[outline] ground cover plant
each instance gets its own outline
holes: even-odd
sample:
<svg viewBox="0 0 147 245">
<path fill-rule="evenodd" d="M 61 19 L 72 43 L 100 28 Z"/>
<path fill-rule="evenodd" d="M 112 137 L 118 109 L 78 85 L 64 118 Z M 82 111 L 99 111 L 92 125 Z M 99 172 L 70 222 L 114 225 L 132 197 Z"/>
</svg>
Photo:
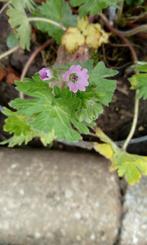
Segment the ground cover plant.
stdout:
<svg viewBox="0 0 147 245">
<path fill-rule="evenodd" d="M 147 25 L 144 21 L 147 7 L 145 1 L 115 0 L 111 1 L 105 0 L 95 0 L 91 1 L 87 0 L 72 0 L 68 1 L 62 0 L 48 0 L 44 1 L 22 0 L 12 0 L 8 1 L 2 0 L 2 5 L 0 14 L 4 13 L 8 18 L 11 30 L 7 37 L 7 41 L 8 51 L 0 54 L 0 61 L 21 49 L 24 52 L 30 52 L 33 44 L 39 40 L 46 39 L 44 43 L 32 54 L 24 66 L 21 74 L 19 78 L 15 80 L 13 85 L 18 92 L 18 97 L 10 101 L 9 105 L 2 108 L 2 114 L 6 116 L 3 128 L 9 135 L 5 140 L 2 140 L 1 145 L 6 144 L 10 147 L 27 144 L 35 138 L 39 138 L 44 146 L 50 145 L 56 141 L 73 143 L 82 141 L 86 135 L 94 137 L 101 141 L 92 143 L 95 150 L 110 160 L 112 164 L 111 170 L 117 170 L 119 176 L 124 178 L 131 184 L 138 182 L 143 175 L 147 175 L 147 157 L 127 152 L 128 146 L 135 132 L 139 115 L 139 101 L 147 99 L 147 63 L 145 57 L 138 57 L 139 53 L 134 46 L 132 39 L 138 35 L 146 35 Z M 111 104 L 117 87 L 117 79 L 119 71 L 117 63 L 129 70 L 128 78 L 130 89 L 134 94 L 134 111 L 129 134 L 121 147 L 106 135 L 99 126 L 97 120 Z M 57 60 L 53 62 L 46 62 L 45 53 L 43 57 L 44 63 L 32 77 L 27 77 L 27 71 L 37 55 L 40 52 L 48 46 L 52 44 L 59 49 Z M 128 23 L 135 23 L 140 20 L 139 24 L 133 28 L 125 29 Z M 127 51 L 127 63 L 121 50 L 124 46 Z M 107 57 L 111 55 L 111 62 L 108 62 Z M 118 44 L 118 38 L 123 42 Z M 125 7 L 127 11 L 125 16 Z M 132 8 L 134 12 L 132 16 Z"/>
</svg>

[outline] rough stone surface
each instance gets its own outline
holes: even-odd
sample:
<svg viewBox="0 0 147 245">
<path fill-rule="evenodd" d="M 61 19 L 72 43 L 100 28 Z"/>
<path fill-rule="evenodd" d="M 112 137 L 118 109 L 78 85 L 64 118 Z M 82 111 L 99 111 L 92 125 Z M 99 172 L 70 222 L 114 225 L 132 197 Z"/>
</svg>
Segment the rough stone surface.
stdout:
<svg viewBox="0 0 147 245">
<path fill-rule="evenodd" d="M 125 199 L 124 207 L 125 215 L 123 220 L 123 224 L 121 234 L 121 245 L 147 245 L 147 178 L 144 178 L 140 183 L 134 186 L 128 188 Z"/>
<path fill-rule="evenodd" d="M 100 158 L 96 155 L 85 153 L 79 153 L 61 152 L 46 150 L 14 150 L 1 149 L 0 152 L 0 244 L 8 245 L 112 245 L 116 238 L 118 231 L 121 210 L 119 198 L 119 190 L 116 176 L 108 172 L 108 162 Z"/>
</svg>

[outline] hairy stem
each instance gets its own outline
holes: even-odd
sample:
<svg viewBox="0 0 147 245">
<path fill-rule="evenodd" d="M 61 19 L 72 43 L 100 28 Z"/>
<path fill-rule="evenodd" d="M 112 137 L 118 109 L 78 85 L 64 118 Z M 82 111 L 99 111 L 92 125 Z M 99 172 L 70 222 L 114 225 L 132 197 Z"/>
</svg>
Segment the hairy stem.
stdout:
<svg viewBox="0 0 147 245">
<path fill-rule="evenodd" d="M 118 10 L 117 16 L 118 20 L 121 18 L 123 12 L 124 4 L 124 0 L 121 0 L 119 5 Z"/>
<path fill-rule="evenodd" d="M 63 30 L 64 32 L 66 29 L 67 28 L 63 25 L 57 22 L 50 19 L 49 19 L 42 17 L 30 17 L 28 18 L 29 22 L 45 22 L 49 24 L 51 24 Z"/>
<path fill-rule="evenodd" d="M 141 25 L 130 30 L 126 31 L 120 31 L 120 33 L 121 33 L 126 37 L 130 37 L 137 34 L 141 32 L 147 32 L 147 24 L 143 24 L 145 25 Z"/>
<path fill-rule="evenodd" d="M 134 111 L 134 115 L 132 124 L 129 134 L 124 143 L 122 147 L 124 149 L 122 150 L 126 150 L 135 132 L 135 131 L 137 124 L 139 112 L 139 104 L 138 93 L 136 92 L 135 98 Z"/>
<path fill-rule="evenodd" d="M 101 19 L 102 19 L 111 32 L 120 37 L 125 44 L 127 45 L 130 50 L 132 57 L 133 64 L 136 64 L 138 61 L 137 55 L 135 50 L 131 43 L 130 42 L 127 38 L 126 36 L 125 38 L 124 32 L 121 32 L 119 31 L 115 28 L 111 26 L 108 20 L 104 14 L 100 14 Z M 137 91 L 136 91 L 134 107 L 134 113 L 132 125 L 129 133 L 127 138 L 124 143 L 122 148 L 125 150 L 126 150 L 134 134 L 137 124 L 138 117 L 139 111 L 139 102 L 138 95 Z"/>
<path fill-rule="evenodd" d="M 14 52 L 19 49 L 19 46 L 16 46 L 12 48 L 5 52 L 1 54 L 0 55 L 0 60 L 8 56 Z"/>
<path fill-rule="evenodd" d="M 26 75 L 29 68 L 38 54 L 50 44 L 51 44 L 51 41 L 53 40 L 50 39 L 48 40 L 40 46 L 37 48 L 35 50 L 31 55 L 28 60 L 24 66 L 24 68 L 23 68 L 20 80 L 23 81 L 23 80 Z M 19 95 L 22 100 L 24 97 L 24 95 L 21 91 Z"/>
<path fill-rule="evenodd" d="M 119 31 L 119 30 L 112 26 L 111 25 L 109 22 L 109 21 L 105 15 L 101 13 L 100 16 L 102 20 L 110 31 L 121 39 L 126 45 L 129 49 L 131 53 L 132 57 L 133 63 L 137 63 L 137 56 L 135 51 L 132 45 L 129 40 L 125 37 L 124 33 Z"/>
</svg>

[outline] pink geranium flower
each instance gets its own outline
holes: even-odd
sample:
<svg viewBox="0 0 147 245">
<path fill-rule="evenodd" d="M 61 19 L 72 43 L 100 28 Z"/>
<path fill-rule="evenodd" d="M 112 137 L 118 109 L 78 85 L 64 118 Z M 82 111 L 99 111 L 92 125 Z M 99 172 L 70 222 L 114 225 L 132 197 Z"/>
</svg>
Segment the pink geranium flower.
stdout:
<svg viewBox="0 0 147 245">
<path fill-rule="evenodd" d="M 89 80 L 88 70 L 85 68 L 83 68 L 79 65 L 73 65 L 69 68 L 70 69 L 63 74 L 63 79 L 66 83 L 67 81 L 67 86 L 70 88 L 68 89 L 74 93 L 77 93 L 78 89 L 80 91 L 85 91 L 87 86 L 89 85 L 88 78 Z"/>
<path fill-rule="evenodd" d="M 43 80 L 50 80 L 52 77 L 52 73 L 50 69 L 46 68 L 42 68 L 39 72 L 40 79 Z"/>
</svg>

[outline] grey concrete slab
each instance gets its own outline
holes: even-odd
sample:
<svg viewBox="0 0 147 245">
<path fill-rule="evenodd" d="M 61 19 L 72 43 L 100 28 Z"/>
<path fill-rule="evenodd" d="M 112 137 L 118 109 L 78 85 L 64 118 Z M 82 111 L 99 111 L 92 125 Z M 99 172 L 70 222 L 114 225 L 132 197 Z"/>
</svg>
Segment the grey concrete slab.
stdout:
<svg viewBox="0 0 147 245">
<path fill-rule="evenodd" d="M 46 150 L 27 150 L 3 149 L 0 149 L 0 244 L 11 245 L 112 245 L 116 238 L 118 232 L 121 209 L 119 194 L 119 190 L 116 176 L 108 171 L 108 162 L 97 155 L 86 153 L 78 153 L 62 152 Z"/>
<path fill-rule="evenodd" d="M 121 245 L 147 245 L 147 178 L 143 178 L 140 183 L 133 186 L 129 186 L 125 196 L 124 209 L 125 214 L 124 216 L 123 223 L 121 231 Z"/>
</svg>

